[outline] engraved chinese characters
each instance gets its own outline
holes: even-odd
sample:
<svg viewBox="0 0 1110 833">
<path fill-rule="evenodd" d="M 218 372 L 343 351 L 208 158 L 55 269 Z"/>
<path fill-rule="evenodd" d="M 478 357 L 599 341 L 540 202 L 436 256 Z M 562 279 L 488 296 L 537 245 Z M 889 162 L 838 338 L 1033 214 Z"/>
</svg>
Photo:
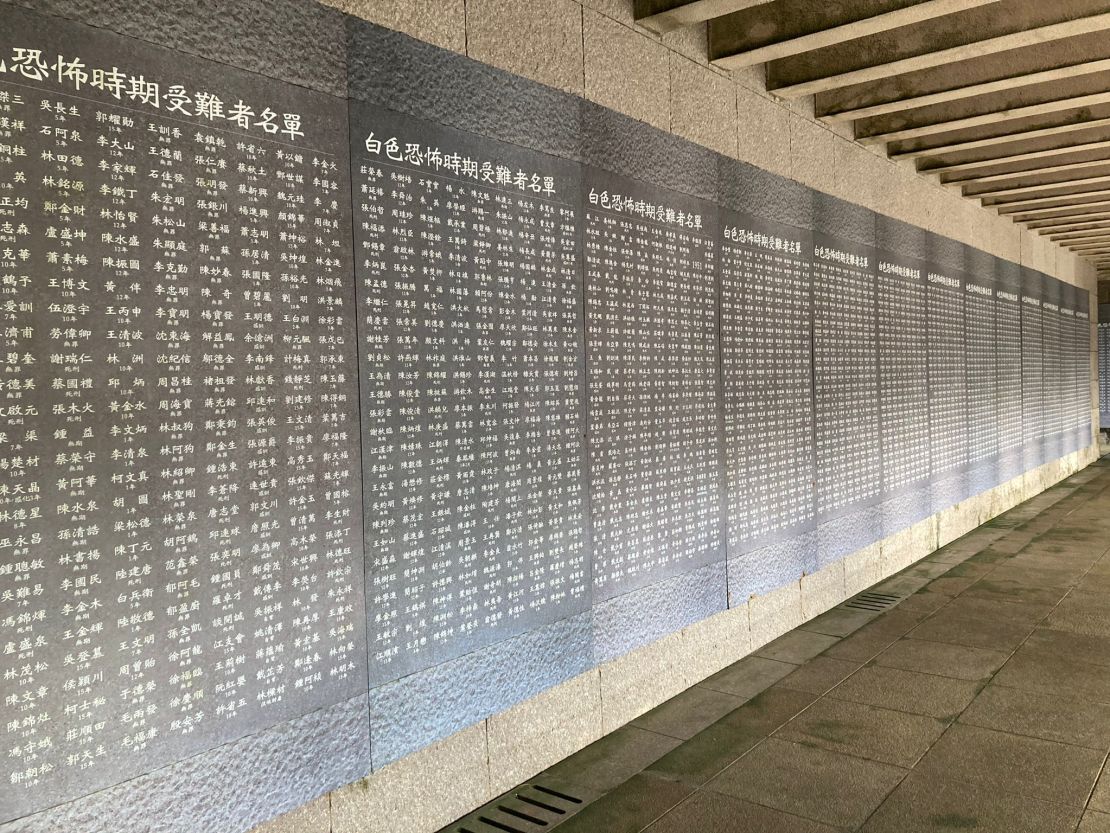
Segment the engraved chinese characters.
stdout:
<svg viewBox="0 0 1110 833">
<path fill-rule="evenodd" d="M 1023 471 L 1022 338 L 1022 301 L 1021 268 L 1016 264 L 996 260 L 995 350 L 997 403 L 998 482 L 1004 482 L 1017 476 Z"/>
<path fill-rule="evenodd" d="M 880 474 L 878 348 L 876 326 L 876 291 L 873 252 L 845 240 L 817 237 L 813 251 L 814 333 L 813 373 L 815 390 L 817 473 L 816 484 L 816 504 L 818 516 L 824 519 L 845 513 L 853 507 L 874 502 L 880 494 Z"/>
<path fill-rule="evenodd" d="M 934 512 L 959 502 L 967 496 L 966 469 L 968 458 L 967 368 L 968 360 L 965 327 L 965 311 L 963 282 L 959 272 L 954 269 L 933 263 L 926 273 L 929 388 L 930 448 L 933 507 Z"/>
<path fill-rule="evenodd" d="M 722 357 L 728 487 L 728 544 L 730 556 L 814 526 L 813 394 L 811 368 L 812 299 L 808 257 L 809 235 L 803 231 L 730 212 L 722 212 L 720 245 Z"/>
<path fill-rule="evenodd" d="M 1044 462 L 1044 414 L 1042 340 L 1044 330 L 1042 304 L 1043 283 L 1041 273 L 1023 267 L 1021 281 L 1022 400 L 1023 459 L 1025 469 L 1033 468 Z"/>
<path fill-rule="evenodd" d="M 884 529 L 894 529 L 919 520 L 930 513 L 925 493 L 929 474 L 929 440 L 930 422 L 928 418 L 929 388 L 928 384 L 925 265 L 921 262 L 883 252 L 878 255 L 878 308 L 879 392 L 881 408 L 882 474 L 884 496 L 904 496 L 905 503 L 890 501 L 884 508 Z"/>
<path fill-rule="evenodd" d="M 585 609 L 589 605 L 584 470 L 584 394 L 577 168 L 551 157 L 408 118 L 371 105 L 352 103 L 357 278 L 359 287 L 371 682 L 393 679 Z"/>
<path fill-rule="evenodd" d="M 1110 305 L 1104 305 L 1100 304 L 1098 308 L 1097 344 L 1098 384 L 1100 423 L 1110 425 Z"/>
<path fill-rule="evenodd" d="M 1071 337 L 1070 332 L 1066 332 L 1062 314 L 1062 288 L 1058 281 L 1047 276 L 1042 276 L 1042 313 L 1043 329 L 1042 370 L 1045 457 L 1052 460 L 1061 455 L 1063 447 L 1063 436 L 1067 415 L 1067 402 L 1071 397 L 1069 358 Z M 1065 337 L 1068 343 L 1065 348 Z"/>
<path fill-rule="evenodd" d="M 998 427 L 999 339 L 996 333 L 996 309 L 998 305 L 993 272 L 993 259 L 976 252 L 969 252 L 964 274 L 964 289 L 966 369 L 967 446 L 969 473 L 969 494 L 979 494 L 997 483 Z"/>
<path fill-rule="evenodd" d="M 3 817 L 126 778 L 215 744 L 355 695 L 365 687 L 353 310 L 343 107 L 334 100 L 177 55 L 170 78 L 164 52 L 91 30 L 5 11 L 7 28 L 0 44 L 0 337 L 2 343 L 0 601 Z"/>
<path fill-rule="evenodd" d="M 607 598 L 721 559 L 719 454 L 720 432 L 716 270 L 713 231 L 716 220 L 710 206 L 679 194 L 592 169 L 586 175 L 585 263 L 588 340 L 591 482 L 593 508 L 594 582 L 596 598 Z"/>
</svg>

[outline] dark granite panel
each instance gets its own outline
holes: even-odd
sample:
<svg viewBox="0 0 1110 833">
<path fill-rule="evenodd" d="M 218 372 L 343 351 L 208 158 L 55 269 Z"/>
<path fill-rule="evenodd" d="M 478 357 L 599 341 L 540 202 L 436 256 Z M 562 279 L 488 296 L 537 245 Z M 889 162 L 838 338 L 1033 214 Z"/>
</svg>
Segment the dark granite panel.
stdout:
<svg viewBox="0 0 1110 833">
<path fill-rule="evenodd" d="M 581 140 L 582 160 L 585 164 L 620 175 L 701 199 L 716 202 L 718 198 L 717 171 L 717 154 L 703 147 L 624 115 L 587 101 L 582 101 Z"/>
<path fill-rule="evenodd" d="M 1110 426 L 1110 304 L 1099 304 L 1097 310 L 1097 355 L 1098 377 L 1098 401 L 1100 424 L 1104 426 Z"/>
<path fill-rule="evenodd" d="M 4 585 L 43 588 L 24 599 L 0 587 L 0 642 L 10 647 L 0 695 L 18 725 L 3 735 L 0 820 L 101 788 L 357 695 L 366 690 L 357 393 L 349 192 L 345 103 L 337 98 L 81 24 L 5 6 L 0 41 L 0 108 L 14 147 L 0 156 L 2 203 L 5 349 L 41 359 L 7 368 L 0 426 L 5 446 L 0 510 L 23 530 L 6 543 Z M 13 256 L 15 235 L 27 257 Z"/>
<path fill-rule="evenodd" d="M 929 238 L 929 256 L 926 272 L 926 298 L 928 345 L 930 450 L 932 488 L 932 512 L 938 512 L 965 499 L 968 495 L 968 420 L 967 351 L 965 325 L 966 313 L 964 279 L 965 245 L 931 234 Z"/>
<path fill-rule="evenodd" d="M 347 18 L 348 96 L 497 140 L 522 146 L 572 160 L 582 160 L 581 99 L 565 93 L 356 18 Z"/>
<path fill-rule="evenodd" d="M 323 794 L 364 777 L 370 770 L 369 737 L 365 694 L 155 770 L 128 781 L 0 826 L 0 833 L 214 833 L 244 833 L 260 823 L 295 808 Z"/>
<path fill-rule="evenodd" d="M 344 50 L 344 15 L 331 8 L 303 0 L 166 0 L 138 3 L 127 0 L 16 0 L 21 6 L 116 32 L 183 53 L 193 55 L 339 97 L 346 95 L 346 64 Z M 83 42 L 75 41 L 68 46 L 71 52 L 84 52 L 73 48 Z"/>
<path fill-rule="evenodd" d="M 719 302 L 715 205 L 639 181 L 589 167 L 584 174 L 584 243 L 588 394 L 589 465 L 595 601 L 617 595 L 725 558 L 721 517 L 723 476 L 719 346 Z"/>
<path fill-rule="evenodd" d="M 924 232 L 915 234 L 913 228 L 881 218 L 879 229 L 886 246 L 877 250 L 878 384 L 882 465 L 881 511 L 883 535 L 889 535 L 930 515 L 930 436 L 928 374 L 928 349 L 926 262 L 904 254 L 905 250 L 924 251 Z"/>
<path fill-rule="evenodd" d="M 588 609 L 591 597 L 586 459 L 580 167 L 558 158 L 459 131 L 362 102 L 350 102 L 359 308 L 366 551 L 373 554 L 366 577 L 372 687 Z"/>
<path fill-rule="evenodd" d="M 1022 375 L 1023 429 L 1023 465 L 1025 470 L 1031 470 L 1046 462 L 1043 355 L 1044 314 L 1043 310 L 1044 284 L 1042 273 L 1027 267 L 1021 267 Z"/>
<path fill-rule="evenodd" d="M 727 545 L 730 557 L 812 530 L 815 525 L 814 394 L 812 368 L 813 336 L 813 295 L 809 256 L 811 236 L 801 229 L 722 209 L 719 266 L 721 281 L 721 341 L 727 487 L 726 500 Z"/>
<path fill-rule="evenodd" d="M 876 250 L 845 238 L 814 232 L 811 259 L 813 282 L 814 424 L 816 456 L 816 515 L 819 523 L 878 501 L 882 487 L 878 369 L 879 365 Z"/>
<path fill-rule="evenodd" d="M 829 237 L 843 239 L 864 247 L 873 247 L 877 245 L 877 215 L 872 210 L 821 192 L 813 191 L 814 214 L 813 219 L 813 229 L 815 233 Z"/>
<path fill-rule="evenodd" d="M 945 273 L 956 274 L 962 273 L 966 267 L 968 246 L 958 241 L 930 232 L 926 232 L 926 258 L 931 267 Z"/>
<path fill-rule="evenodd" d="M 717 156 L 717 185 L 719 202 L 722 207 L 802 229 L 814 229 L 814 209 L 815 191 L 793 180 L 771 173 L 738 160 L 723 156 Z"/>
<path fill-rule="evenodd" d="M 875 247 L 883 252 L 895 254 L 900 257 L 923 262 L 928 258 L 928 233 L 923 229 L 893 218 L 877 213 L 875 217 L 876 233 Z"/>
<path fill-rule="evenodd" d="M 1002 259 L 995 259 L 996 302 L 995 317 L 997 348 L 996 353 L 997 375 L 998 456 L 997 483 L 1004 483 L 1020 475 L 1024 471 L 1022 413 L 1022 340 L 1021 325 L 1022 311 L 1021 296 L 1022 290 L 1021 269 L 1019 265 Z"/>
<path fill-rule="evenodd" d="M 728 561 L 728 588 L 730 605 L 735 606 L 745 603 L 750 596 L 764 594 L 799 580 L 801 576 L 814 573 L 818 568 L 818 541 L 816 529 L 795 533 L 790 538 L 730 557 Z"/>
<path fill-rule="evenodd" d="M 537 694 L 592 667 L 592 614 L 588 612 L 543 627 L 415 673 L 370 691 L 370 720 L 374 770 Z"/>
<path fill-rule="evenodd" d="M 593 607 L 593 663 L 598 664 L 613 659 L 723 610 L 727 607 L 725 563 L 717 562 L 598 603 Z"/>
<path fill-rule="evenodd" d="M 998 306 L 997 287 L 994 270 L 995 258 L 968 246 L 965 250 L 964 289 L 967 405 L 968 495 L 976 495 L 998 484 L 999 428 L 998 402 L 999 398 L 999 340 L 997 330 Z"/>
<path fill-rule="evenodd" d="M 1063 283 L 1042 273 L 1043 348 L 1042 353 L 1042 400 L 1044 412 L 1044 453 L 1046 462 L 1057 459 L 1064 454 L 1064 439 L 1066 415 L 1066 395 L 1071 392 L 1070 375 L 1065 365 L 1070 351 L 1070 327 L 1066 327 L 1061 311 L 1063 299 Z"/>
</svg>

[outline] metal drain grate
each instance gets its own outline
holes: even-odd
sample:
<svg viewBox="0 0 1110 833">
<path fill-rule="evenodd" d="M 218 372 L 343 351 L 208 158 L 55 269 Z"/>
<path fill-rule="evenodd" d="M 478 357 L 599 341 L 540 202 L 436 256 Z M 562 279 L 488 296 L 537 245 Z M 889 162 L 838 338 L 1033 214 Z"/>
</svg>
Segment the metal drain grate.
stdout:
<svg viewBox="0 0 1110 833">
<path fill-rule="evenodd" d="M 584 806 L 584 800 L 565 791 L 534 783 L 529 783 L 509 792 L 465 818 L 452 828 L 457 833 L 533 833 L 554 827 L 574 814 Z"/>
<path fill-rule="evenodd" d="M 876 592 L 864 592 L 844 603 L 841 607 L 852 609 L 878 612 L 886 610 L 902 600 L 902 596 Z"/>
</svg>

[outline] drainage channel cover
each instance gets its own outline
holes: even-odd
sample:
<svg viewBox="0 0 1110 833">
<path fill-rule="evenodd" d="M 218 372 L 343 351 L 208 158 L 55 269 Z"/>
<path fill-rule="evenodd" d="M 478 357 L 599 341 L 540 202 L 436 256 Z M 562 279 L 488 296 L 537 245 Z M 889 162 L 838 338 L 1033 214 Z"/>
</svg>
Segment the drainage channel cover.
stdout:
<svg viewBox="0 0 1110 833">
<path fill-rule="evenodd" d="M 586 800 L 563 789 L 558 789 L 538 783 L 527 783 L 503 795 L 457 822 L 444 829 L 443 833 L 533 833 L 537 831 L 551 829 L 572 816 L 585 806 Z"/>
<path fill-rule="evenodd" d="M 886 610 L 893 606 L 903 599 L 901 595 L 868 591 L 859 594 L 843 604 L 842 607 L 850 609 L 878 612 Z"/>
</svg>

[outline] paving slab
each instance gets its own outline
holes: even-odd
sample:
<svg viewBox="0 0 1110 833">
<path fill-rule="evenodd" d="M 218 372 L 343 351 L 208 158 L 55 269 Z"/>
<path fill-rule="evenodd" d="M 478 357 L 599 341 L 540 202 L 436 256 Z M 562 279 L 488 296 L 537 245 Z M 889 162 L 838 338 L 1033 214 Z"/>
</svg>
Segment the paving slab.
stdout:
<svg viewBox="0 0 1110 833">
<path fill-rule="evenodd" d="M 986 680 L 1008 660 L 1010 655 L 1006 652 L 917 639 L 902 639 L 889 647 L 875 659 L 876 664 L 913 671 L 967 680 Z"/>
<path fill-rule="evenodd" d="M 877 665 L 868 665 L 855 673 L 829 693 L 830 697 L 883 708 L 928 716 L 947 721 L 954 720 L 975 698 L 981 687 L 981 682 L 956 679 Z"/>
<path fill-rule="evenodd" d="M 756 652 L 756 656 L 796 664 L 801 664 L 820 654 L 839 641 L 838 637 L 805 630 L 794 630 L 764 646 Z"/>
<path fill-rule="evenodd" d="M 779 680 L 796 670 L 798 665 L 756 656 L 748 656 L 731 665 L 702 681 L 699 685 L 706 688 L 744 698 L 751 698 L 765 690 Z"/>
<path fill-rule="evenodd" d="M 1048 695 L 999 685 L 986 685 L 960 717 L 960 722 L 996 730 L 1081 746 L 1104 751 L 1110 749 L 1110 705 L 1071 698 L 1057 694 Z"/>
<path fill-rule="evenodd" d="M 816 695 L 790 689 L 776 687 L 766 691 L 660 757 L 648 766 L 651 772 L 697 785 L 703 784 L 816 700 Z"/>
<path fill-rule="evenodd" d="M 1023 736 L 957 723 L 930 749 L 915 769 L 917 773 L 926 777 L 953 779 L 992 790 L 1010 792 L 1076 807 L 1082 809 L 1086 804 L 1106 756 L 1104 751 Z"/>
<path fill-rule="evenodd" d="M 703 791 L 675 807 L 660 819 L 647 828 L 645 833 L 738 833 L 739 829 L 746 833 L 840 833 L 835 828 L 715 792 Z M 600 829 L 594 833 L 602 833 Z"/>
<path fill-rule="evenodd" d="M 1036 800 L 1022 795 L 982 789 L 976 786 L 922 776 L 915 772 L 906 778 L 862 828 L 863 833 L 954 833 L 958 831 L 973 831 L 977 833 L 1073 833 L 1081 815 L 1080 809 L 1054 803 Z"/>
<path fill-rule="evenodd" d="M 948 724 L 933 718 L 823 697 L 777 731 L 774 736 L 779 739 L 812 745 L 902 767 L 912 767 L 944 731 Z"/>
<path fill-rule="evenodd" d="M 772 738 L 760 744 L 710 782 L 706 788 L 837 827 L 854 828 L 862 824 L 907 774 L 904 769 L 812 746 L 788 742 Z"/>
</svg>

